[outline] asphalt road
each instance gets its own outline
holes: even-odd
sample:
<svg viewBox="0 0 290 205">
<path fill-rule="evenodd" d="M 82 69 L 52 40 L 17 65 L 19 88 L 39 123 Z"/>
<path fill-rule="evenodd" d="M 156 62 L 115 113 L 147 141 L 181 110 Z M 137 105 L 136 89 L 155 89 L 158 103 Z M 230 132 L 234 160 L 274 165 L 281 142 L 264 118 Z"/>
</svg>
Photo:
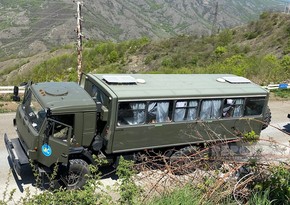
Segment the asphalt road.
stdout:
<svg viewBox="0 0 290 205">
<path fill-rule="evenodd" d="M 280 159 L 290 159 L 289 143 L 290 139 L 289 135 L 284 133 L 284 131 L 290 131 L 290 121 L 287 117 L 287 114 L 290 113 L 290 101 L 270 101 L 269 106 L 271 110 L 272 114 L 272 119 L 271 124 L 266 130 L 262 131 L 261 138 L 264 139 L 258 146 L 265 152 L 269 153 L 269 160 L 271 157 L 277 159 L 277 154 L 281 155 Z M 19 199 L 20 197 L 25 195 L 25 189 L 29 188 L 30 192 L 35 193 L 40 191 L 33 186 L 34 180 L 32 174 L 28 171 L 25 177 L 21 178 L 14 174 L 11 170 L 8 158 L 8 154 L 4 142 L 4 133 L 6 133 L 10 139 L 16 137 L 16 133 L 12 123 L 15 113 L 9 113 L 5 114 L 0 114 L 0 181 L 0 199 L 4 200 L 3 199 L 3 193 L 6 191 L 10 191 L 16 188 L 15 198 Z M 116 181 L 110 178 L 105 179 L 103 183 L 107 185 L 111 185 Z M 269 139 L 277 141 L 280 146 L 273 146 L 273 144 L 268 142 Z M 15 204 L 17 203 L 15 200 Z"/>
</svg>

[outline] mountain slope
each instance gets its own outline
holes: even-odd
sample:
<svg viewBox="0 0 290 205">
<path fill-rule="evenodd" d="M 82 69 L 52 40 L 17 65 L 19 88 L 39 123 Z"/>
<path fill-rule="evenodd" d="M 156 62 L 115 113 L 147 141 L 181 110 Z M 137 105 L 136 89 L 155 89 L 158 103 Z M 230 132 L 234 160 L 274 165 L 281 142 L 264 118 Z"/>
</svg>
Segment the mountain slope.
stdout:
<svg viewBox="0 0 290 205">
<path fill-rule="evenodd" d="M 246 77 L 259 84 L 266 84 L 272 82 L 281 82 L 290 80 L 290 15 L 276 12 L 266 12 L 261 14 L 259 20 L 250 23 L 246 25 L 236 27 L 232 29 L 226 29 L 218 34 L 209 36 L 198 37 L 194 35 L 180 35 L 175 37 L 159 40 L 151 40 L 144 38 L 116 43 L 108 41 L 103 42 L 85 41 L 83 49 L 83 71 L 97 73 L 142 73 L 146 72 L 155 73 L 230 73 Z M 63 49 L 59 49 L 25 58 L 11 59 L 6 61 L 0 62 L 0 66 L 7 66 L 0 74 L 0 83 L 9 85 L 14 84 L 18 84 L 24 81 L 33 80 L 34 82 L 51 81 L 76 81 L 77 76 L 76 71 L 77 64 L 76 60 L 77 56 L 75 47 L 66 47 Z"/>
<path fill-rule="evenodd" d="M 109 1 L 105 0 L 85 0 L 82 8 L 83 24 L 83 33 L 87 38 L 94 39 L 120 41 L 147 36 L 154 39 L 161 39 L 182 34 L 195 35 L 200 36 L 218 32 L 218 30 L 243 24 L 256 18 L 263 10 L 283 9 L 283 4 L 281 7 L 281 1 L 275 0 L 194 0 L 196 1 L 188 0 L 177 1 L 169 0 L 125 0 L 121 1 L 113 0 Z M 74 31 L 76 24 L 76 20 L 74 16 L 76 13 L 76 5 L 70 0 L 49 1 L 45 0 L 1 0 L 0 5 L 0 59 L 15 54 L 19 56 L 27 56 L 48 50 L 56 46 L 72 43 L 76 40 L 76 35 Z"/>
</svg>

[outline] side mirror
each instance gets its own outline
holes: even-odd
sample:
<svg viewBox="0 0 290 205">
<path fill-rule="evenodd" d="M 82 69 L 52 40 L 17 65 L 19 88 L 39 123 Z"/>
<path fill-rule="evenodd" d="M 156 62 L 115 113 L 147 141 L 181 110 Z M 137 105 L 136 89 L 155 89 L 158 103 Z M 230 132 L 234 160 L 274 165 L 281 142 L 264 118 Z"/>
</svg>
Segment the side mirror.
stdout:
<svg viewBox="0 0 290 205">
<path fill-rule="evenodd" d="M 13 93 L 13 98 L 12 96 L 13 101 L 19 102 L 20 101 L 19 92 L 19 87 L 18 86 L 14 86 Z"/>
<path fill-rule="evenodd" d="M 287 117 L 290 118 L 290 114 L 288 114 Z"/>
</svg>

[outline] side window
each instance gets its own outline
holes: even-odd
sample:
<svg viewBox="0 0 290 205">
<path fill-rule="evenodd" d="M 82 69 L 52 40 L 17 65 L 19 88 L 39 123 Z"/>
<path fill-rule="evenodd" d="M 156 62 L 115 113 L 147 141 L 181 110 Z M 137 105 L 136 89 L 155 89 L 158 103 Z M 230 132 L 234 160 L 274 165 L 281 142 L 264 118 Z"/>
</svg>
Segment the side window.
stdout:
<svg viewBox="0 0 290 205">
<path fill-rule="evenodd" d="M 249 98 L 246 100 L 245 109 L 245 116 L 257 115 L 261 115 L 262 113 L 265 102 L 265 98 Z"/>
<path fill-rule="evenodd" d="M 172 104 L 172 101 L 171 103 L 168 101 L 152 101 L 154 102 L 149 102 L 147 112 L 147 119 L 148 123 L 154 123 L 165 122 L 169 122 L 171 121 L 171 117 L 170 112 L 171 114 L 170 104 Z"/>
<path fill-rule="evenodd" d="M 93 83 L 91 89 L 91 93 L 90 95 L 96 100 L 94 101 L 101 102 L 103 104 L 105 104 L 106 99 L 106 95 L 95 85 Z"/>
<path fill-rule="evenodd" d="M 51 132 L 51 133 L 53 137 L 58 139 L 65 140 L 68 138 L 69 133 L 69 126 L 73 126 L 74 120 L 74 115 L 63 115 L 59 116 L 52 116 L 53 126 Z"/>
<path fill-rule="evenodd" d="M 129 125 L 144 124 L 145 122 L 145 111 L 146 103 L 144 102 L 121 102 L 120 104 L 119 102 L 118 117 L 118 126 L 125 125 Z"/>
<path fill-rule="evenodd" d="M 175 105 L 174 117 L 174 121 L 188 121 L 195 120 L 197 116 L 197 112 L 198 102 L 197 100 L 187 100 L 185 101 L 177 101 Z"/>
<path fill-rule="evenodd" d="M 229 99 L 225 99 L 223 107 L 223 112 L 222 114 L 223 118 L 232 117 L 241 117 L 243 114 L 243 109 L 244 99 L 235 99 L 227 98 Z"/>
<path fill-rule="evenodd" d="M 117 125 L 119 126 L 126 125 L 133 125 L 144 124 L 145 122 L 150 123 L 169 122 L 171 121 L 172 105 L 173 103 L 170 101 L 155 101 L 153 102 L 123 102 L 119 103 L 118 114 L 118 121 Z M 146 121 L 146 117 L 147 115 L 147 119 Z"/>
<path fill-rule="evenodd" d="M 95 101 L 100 102 L 105 106 L 108 106 L 109 102 L 109 98 L 99 87 L 89 80 L 87 79 L 85 79 L 85 83 L 81 82 L 81 84 L 84 84 L 84 88 L 87 92 Z"/>
<path fill-rule="evenodd" d="M 85 78 L 82 78 L 80 83 L 81 85 L 90 96 L 92 96 L 92 89 L 93 83 L 89 80 Z"/>
<path fill-rule="evenodd" d="M 221 110 L 222 100 L 218 99 L 213 99 L 215 100 L 203 100 L 201 104 L 200 117 L 201 120 L 208 119 L 216 119 L 220 118 L 221 114 L 220 115 Z"/>
<path fill-rule="evenodd" d="M 59 123 L 55 123 L 55 125 L 53 131 L 53 137 L 58 139 L 65 140 L 69 137 L 68 136 L 69 127 Z"/>
</svg>

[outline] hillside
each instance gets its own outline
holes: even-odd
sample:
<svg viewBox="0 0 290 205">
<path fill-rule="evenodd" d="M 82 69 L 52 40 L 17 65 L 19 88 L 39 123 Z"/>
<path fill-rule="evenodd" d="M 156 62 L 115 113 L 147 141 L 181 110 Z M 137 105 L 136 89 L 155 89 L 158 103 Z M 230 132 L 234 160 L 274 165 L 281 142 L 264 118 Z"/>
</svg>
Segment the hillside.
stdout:
<svg viewBox="0 0 290 205">
<path fill-rule="evenodd" d="M 199 37 L 195 35 L 181 35 L 174 37 L 161 40 L 152 40 L 147 38 L 143 38 L 115 43 L 108 41 L 85 41 L 83 52 L 83 72 L 108 73 L 204 73 L 231 73 L 249 78 L 259 84 L 266 84 L 272 82 L 281 82 L 290 79 L 290 14 L 270 12 L 263 12 L 257 21 L 253 21 L 246 25 L 224 30 L 218 34 L 209 36 Z M 0 73 L 0 80 L 1 84 L 18 84 L 24 81 L 31 80 L 35 82 L 46 81 L 76 81 L 77 74 L 75 69 L 77 66 L 75 46 L 65 46 L 63 48 L 40 53 L 32 57 L 12 59 L 1 62 L 0 66 L 6 66 Z"/>
<path fill-rule="evenodd" d="M 269 10 L 283 10 L 284 5 L 278 0 L 242 0 L 238 1 L 232 0 L 198 0 L 194 1 L 186 0 L 181 1 L 155 0 L 126 0 L 120 1 L 114 0 L 110 1 L 102 0 L 95 1 L 89 0 L 85 0 L 82 8 L 83 24 L 83 34 L 89 39 L 120 41 L 134 39 L 146 36 L 151 39 L 162 39 L 176 36 L 181 34 L 202 36 L 215 33 L 222 29 L 237 26 L 258 18 L 262 11 Z M 76 26 L 76 4 L 69 0 L 50 1 L 46 0 L 1 0 L 0 5 L 0 59 L 4 60 L 12 56 L 25 57 L 49 50 L 53 48 L 72 43 L 76 41 L 76 34 L 74 30 Z"/>
</svg>

